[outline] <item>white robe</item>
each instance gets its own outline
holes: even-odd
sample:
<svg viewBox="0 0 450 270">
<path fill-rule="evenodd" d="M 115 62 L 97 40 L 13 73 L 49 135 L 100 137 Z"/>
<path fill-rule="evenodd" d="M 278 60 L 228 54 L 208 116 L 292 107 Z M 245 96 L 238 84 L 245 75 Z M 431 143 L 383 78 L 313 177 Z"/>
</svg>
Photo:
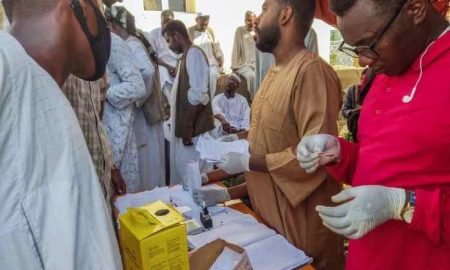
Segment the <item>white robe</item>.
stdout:
<svg viewBox="0 0 450 270">
<path fill-rule="evenodd" d="M 158 57 L 166 63 L 174 67 L 176 67 L 180 58 L 180 55 L 175 54 L 169 47 L 165 39 L 162 34 L 162 30 L 160 26 L 159 28 L 154 29 L 149 33 L 145 33 L 145 36 L 157 54 Z M 165 67 L 159 66 L 160 81 L 161 85 L 161 89 L 165 89 L 164 85 L 168 84 L 172 86 L 175 78 L 171 76 L 168 71 Z M 170 96 L 167 97 L 170 99 Z"/>
<path fill-rule="evenodd" d="M 118 247 L 112 224 L 111 213 L 108 211 L 92 160 L 77 119 L 70 104 L 53 78 L 32 59 L 12 36 L 0 31 L 0 169 L 2 176 L 0 191 L 0 268 L 7 270 L 14 269 L 39 270 L 44 269 L 55 270 L 59 269 L 70 270 L 88 269 L 117 270 L 122 269 Z"/>
<path fill-rule="evenodd" d="M 140 191 L 140 185 L 139 164 L 135 131 L 133 127 L 135 103 L 146 95 L 144 82 L 138 69 L 134 64 L 132 55 L 130 50 L 126 43 L 117 35 L 111 33 L 112 38 L 111 51 L 111 55 L 107 66 L 107 70 L 110 81 L 110 87 L 107 92 L 103 118 L 103 123 L 108 136 L 113 154 L 116 167 L 118 167 L 127 185 L 127 192 L 133 192 Z"/>
<path fill-rule="evenodd" d="M 238 27 L 235 33 L 233 49 L 232 56 L 232 64 L 231 68 L 236 72 L 246 78 L 247 84 L 247 88 L 253 100 L 256 92 L 255 85 L 256 53 L 256 47 L 254 37 L 256 32 L 252 31 L 248 31 L 247 26 Z"/>
<path fill-rule="evenodd" d="M 241 95 L 236 93 L 233 98 L 227 98 L 223 93 L 218 95 L 213 99 L 212 106 L 213 112 L 215 116 L 220 114 L 224 116 L 227 122 L 234 127 L 240 129 L 244 129 L 248 130 L 250 126 L 250 110 L 249 105 L 246 98 Z"/>
<path fill-rule="evenodd" d="M 164 137 L 162 125 L 162 121 L 151 125 L 148 124 L 144 116 L 142 106 L 150 95 L 153 88 L 155 69 L 149 58 L 147 51 L 142 42 L 135 37 L 131 37 L 127 39 L 127 43 L 130 48 L 136 64 L 139 69 L 145 84 L 146 92 L 146 96 L 138 101 L 135 111 L 134 127 L 136 136 L 139 164 L 140 179 L 141 181 L 139 190 L 149 190 L 159 186 L 165 186 L 165 158 Z"/>
<path fill-rule="evenodd" d="M 193 44 L 199 46 L 203 50 L 206 55 L 208 59 L 210 72 L 210 96 L 213 97 L 215 96 L 217 85 L 217 80 L 219 79 L 220 75 L 223 70 L 220 66 L 216 58 L 216 53 L 219 58 L 219 56 L 223 57 L 223 53 L 221 52 L 220 45 L 217 43 L 213 45 L 214 42 L 208 32 L 208 31 L 201 32 L 199 31 L 195 31 L 194 36 Z M 215 54 L 214 47 L 218 48 Z"/>
<path fill-rule="evenodd" d="M 212 166 L 200 160 L 200 155 L 196 148 L 198 137 L 193 138 L 194 146 L 186 146 L 182 143 L 182 139 L 175 137 L 175 125 L 176 105 L 179 80 L 179 69 L 172 89 L 171 106 L 170 132 L 171 136 L 170 156 L 171 158 L 171 174 L 170 184 L 173 185 L 179 184 L 183 182 L 186 175 L 187 164 L 192 161 L 199 161 L 200 170 L 202 173 L 210 170 Z M 190 81 L 190 88 L 188 91 L 188 100 L 193 105 L 197 105 L 201 103 L 206 105 L 209 101 L 209 97 L 207 93 L 208 89 L 209 73 L 209 68 L 203 53 L 196 48 L 192 48 L 187 52 L 187 58 L 186 63 Z"/>
</svg>

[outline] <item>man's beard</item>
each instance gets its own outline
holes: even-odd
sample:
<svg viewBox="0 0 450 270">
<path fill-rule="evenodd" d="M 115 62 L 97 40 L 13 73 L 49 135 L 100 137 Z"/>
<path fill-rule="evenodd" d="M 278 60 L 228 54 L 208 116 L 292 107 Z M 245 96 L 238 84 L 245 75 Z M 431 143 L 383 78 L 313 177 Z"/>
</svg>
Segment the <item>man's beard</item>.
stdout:
<svg viewBox="0 0 450 270">
<path fill-rule="evenodd" d="M 170 50 L 176 54 L 182 54 L 183 52 L 181 47 L 170 47 Z"/>
<path fill-rule="evenodd" d="M 281 32 L 280 29 L 277 24 L 273 23 L 271 26 L 264 29 L 258 28 L 256 29 L 258 36 L 258 40 L 256 44 L 256 46 L 260 51 L 268 53 L 273 53 L 274 50 L 277 46 L 279 42 L 281 36 Z"/>
<path fill-rule="evenodd" d="M 228 99 L 236 97 L 235 96 L 235 91 L 231 91 L 227 90 L 224 92 L 225 97 L 229 98 Z"/>
</svg>

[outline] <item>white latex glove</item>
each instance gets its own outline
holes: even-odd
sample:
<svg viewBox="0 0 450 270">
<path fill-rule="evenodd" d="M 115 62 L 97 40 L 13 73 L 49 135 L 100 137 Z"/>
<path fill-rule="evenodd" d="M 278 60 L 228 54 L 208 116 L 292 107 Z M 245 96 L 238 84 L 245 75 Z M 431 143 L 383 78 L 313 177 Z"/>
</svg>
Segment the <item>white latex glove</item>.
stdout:
<svg viewBox="0 0 450 270">
<path fill-rule="evenodd" d="M 202 173 L 204 174 L 201 174 L 202 185 L 208 184 L 209 183 L 209 179 L 207 174 L 206 173 Z"/>
<path fill-rule="evenodd" d="M 233 175 L 249 171 L 249 161 L 250 157 L 246 155 L 238 153 L 230 153 L 224 156 L 224 161 L 217 164 L 217 167 L 221 169 L 227 173 L 228 174 Z"/>
<path fill-rule="evenodd" d="M 378 226 L 392 219 L 401 220 L 401 213 L 405 204 L 406 194 L 405 189 L 396 188 L 392 188 L 381 186 L 362 186 L 348 189 L 332 197 L 333 202 L 342 204 L 336 207 L 317 206 L 316 209 L 323 221 L 323 224 L 335 233 L 343 235 L 351 239 L 357 239 L 361 238 Z"/>
<path fill-rule="evenodd" d="M 196 204 L 202 206 L 202 203 L 205 202 L 205 206 L 208 207 L 213 206 L 217 204 L 225 202 L 230 200 L 230 196 L 226 188 L 222 188 L 218 189 L 195 189 L 193 192 L 193 198 Z"/>
<path fill-rule="evenodd" d="M 233 142 L 239 140 L 239 139 L 238 135 L 234 134 L 229 134 L 231 135 L 226 135 L 221 137 L 219 140 L 219 141 L 224 142 Z"/>
<path fill-rule="evenodd" d="M 325 134 L 320 134 L 318 135 L 308 136 L 304 137 L 300 143 L 297 148 L 297 159 L 299 160 L 301 168 L 304 168 L 307 173 L 313 173 L 317 170 L 319 166 L 323 166 L 330 163 L 338 161 L 340 157 L 340 144 L 337 138 L 333 136 Z"/>
</svg>

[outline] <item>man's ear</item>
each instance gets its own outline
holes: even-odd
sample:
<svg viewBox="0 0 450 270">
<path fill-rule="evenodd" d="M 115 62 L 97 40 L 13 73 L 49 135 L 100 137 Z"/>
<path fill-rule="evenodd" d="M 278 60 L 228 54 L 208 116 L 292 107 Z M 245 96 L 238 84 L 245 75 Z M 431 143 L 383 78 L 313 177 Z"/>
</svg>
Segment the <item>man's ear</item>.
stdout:
<svg viewBox="0 0 450 270">
<path fill-rule="evenodd" d="M 413 21 L 414 25 L 418 25 L 422 23 L 426 18 L 428 9 L 431 4 L 429 0 L 411 0 L 407 5 L 407 13 Z"/>
<path fill-rule="evenodd" d="M 294 13 L 292 6 L 288 5 L 287 5 L 281 10 L 280 15 L 280 21 L 281 25 L 285 25 L 286 24 L 292 19 L 293 19 Z"/>
</svg>

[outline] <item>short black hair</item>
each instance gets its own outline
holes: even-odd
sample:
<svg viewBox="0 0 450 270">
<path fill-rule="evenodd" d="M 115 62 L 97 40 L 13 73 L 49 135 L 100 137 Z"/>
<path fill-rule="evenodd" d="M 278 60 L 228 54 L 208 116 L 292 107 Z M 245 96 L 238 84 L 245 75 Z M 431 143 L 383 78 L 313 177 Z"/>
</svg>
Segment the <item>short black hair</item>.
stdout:
<svg viewBox="0 0 450 270">
<path fill-rule="evenodd" d="M 314 0 L 280 0 L 281 4 L 289 5 L 293 7 L 294 13 L 298 22 L 300 29 L 305 29 L 309 30 L 310 29 L 313 22 L 315 13 L 316 4 Z"/>
<path fill-rule="evenodd" d="M 170 36 L 174 36 L 176 32 L 177 33 L 179 34 L 183 37 L 189 39 L 189 37 L 187 29 L 185 25 L 182 21 L 178 20 L 172 20 L 166 25 L 162 34 L 164 35 L 166 34 Z"/>
<path fill-rule="evenodd" d="M 330 7 L 333 12 L 339 17 L 343 17 L 359 0 L 330 0 Z M 404 0 L 371 0 L 378 11 L 384 13 L 392 13 L 400 4 L 404 2 Z"/>
<path fill-rule="evenodd" d="M 170 17 L 174 18 L 174 12 L 172 10 L 168 9 L 167 10 L 163 10 L 161 13 L 161 17 L 165 18 Z"/>
</svg>

